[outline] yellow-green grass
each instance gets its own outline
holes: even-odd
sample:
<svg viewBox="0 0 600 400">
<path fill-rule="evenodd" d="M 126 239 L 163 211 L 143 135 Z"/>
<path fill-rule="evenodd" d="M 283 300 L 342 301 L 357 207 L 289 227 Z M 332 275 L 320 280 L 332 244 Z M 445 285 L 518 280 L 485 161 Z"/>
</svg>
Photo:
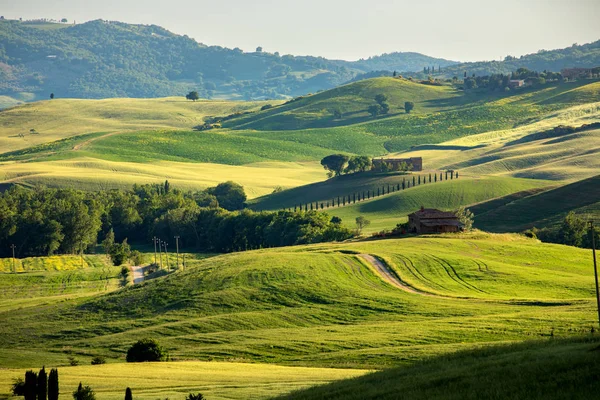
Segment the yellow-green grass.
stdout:
<svg viewBox="0 0 600 400">
<path fill-rule="evenodd" d="M 490 202 L 484 202 L 473 207 L 473 211 L 476 215 L 476 225 L 483 229 L 499 232 L 514 231 L 521 231 L 535 226 L 539 228 L 559 225 L 567 214 L 572 211 L 586 220 L 597 220 L 600 216 L 600 175 L 547 191 L 532 193 L 514 198 L 505 198 Z"/>
<path fill-rule="evenodd" d="M 318 162 L 271 162 L 257 163 L 240 166 L 204 163 L 186 163 L 166 161 L 148 163 L 116 162 L 84 157 L 78 157 L 71 159 L 30 163 L 12 162 L 0 163 L 0 182 L 5 183 L 22 184 L 27 186 L 44 185 L 52 187 L 74 187 L 86 190 L 99 190 L 113 188 L 129 188 L 134 184 L 160 183 L 167 179 L 175 188 L 197 190 L 216 185 L 225 181 L 232 180 L 243 185 L 249 198 L 253 198 L 271 193 L 277 187 L 289 188 L 305 185 L 325 178 L 325 172 Z"/>
<path fill-rule="evenodd" d="M 157 99 L 112 99 L 100 100 L 58 99 L 35 102 L 8 109 L 0 113 L 0 153 L 14 151 L 84 133 L 133 131 L 142 129 L 191 128 L 202 123 L 205 116 L 227 115 L 233 113 L 259 109 L 265 102 L 212 101 L 202 100 L 194 102 L 186 100 L 183 96 Z M 30 134 L 30 129 L 35 129 L 38 134 Z M 24 139 L 17 136 L 24 133 Z"/>
<path fill-rule="evenodd" d="M 18 313 L 0 311 L 0 321 L 11 321 L 0 325 L 0 365 L 7 367 L 29 367 L 67 364 L 68 354 L 87 364 L 97 354 L 122 363 L 127 348 L 141 337 L 154 337 L 166 347 L 174 360 L 261 362 L 291 365 L 379 368 L 408 363 L 428 357 L 488 344 L 544 337 L 553 332 L 556 338 L 588 332 L 596 319 L 592 268 L 589 251 L 565 246 L 545 244 L 515 235 L 493 235 L 474 233 L 468 234 L 301 246 L 230 254 L 196 261 L 194 267 L 109 294 L 20 308 Z M 385 261 L 405 282 L 430 295 L 410 293 L 387 284 L 357 253 L 371 254 Z"/>
<path fill-rule="evenodd" d="M 423 157 L 425 168 L 457 168 L 465 173 L 498 175 L 574 181 L 595 175 L 599 167 L 597 154 L 600 134 L 598 130 L 570 134 L 563 137 L 525 141 L 528 135 L 549 130 L 560 125 L 578 126 L 600 121 L 600 102 L 596 102 L 572 107 L 552 113 L 538 121 L 512 129 L 487 132 L 441 143 L 437 145 L 427 145 L 419 146 L 412 151 L 388 156 L 391 157 Z M 522 139 L 522 143 L 510 145 L 508 144 Z"/>
<path fill-rule="evenodd" d="M 182 399 L 190 393 L 201 393 L 207 398 L 216 400 L 223 399 L 265 399 L 297 390 L 338 380 L 351 378 L 366 374 L 368 370 L 320 368 L 290 367 L 272 365 L 212 362 L 165 362 L 165 363 L 109 364 L 93 366 L 59 367 L 59 375 L 61 395 L 66 397 L 76 390 L 79 382 L 92 387 L 98 398 L 109 400 L 123 399 L 125 388 L 130 387 L 135 398 L 153 400 L 159 398 Z M 8 393 L 13 379 L 24 376 L 25 369 L 2 369 L 0 373 L 0 395 Z"/>
<path fill-rule="evenodd" d="M 302 129 L 319 127 L 347 125 L 366 121 L 371 117 L 366 108 L 376 103 L 374 99 L 376 95 L 382 94 L 387 97 L 387 102 L 390 106 L 389 115 L 405 114 L 404 103 L 412 100 L 415 104 L 414 114 L 443 110 L 475 99 L 467 96 L 450 86 L 439 86 L 425 85 L 402 79 L 384 77 L 358 81 L 316 94 L 252 115 L 245 116 L 226 122 L 224 126 L 239 129 L 282 130 Z M 342 118 L 336 119 L 333 115 L 334 110 L 342 111 Z"/>
<path fill-rule="evenodd" d="M 99 268 L 107 266 L 108 264 L 105 256 L 85 255 L 82 257 L 74 255 L 58 255 L 54 256 L 21 258 L 15 258 L 13 263 L 13 258 L 0 258 L 0 272 L 20 272 L 43 271 L 63 271 L 90 268 Z"/>
<path fill-rule="evenodd" d="M 340 217 L 346 226 L 355 227 L 355 218 L 362 215 L 372 223 L 362 231 L 366 234 L 394 228 L 397 224 L 406 222 L 408 214 L 418 210 L 421 206 L 446 210 L 455 210 L 461 206 L 467 206 L 522 191 L 547 187 L 557 185 L 554 181 L 488 176 L 467 176 L 459 174 L 459 178 L 446 181 L 441 181 L 423 184 L 367 200 L 340 207 L 334 207 L 324 210 L 330 215 Z M 333 196 L 337 200 L 337 195 L 346 196 L 366 190 L 376 190 L 383 187 L 387 188 L 388 183 L 392 186 L 399 184 L 405 179 L 412 184 L 412 175 L 398 175 L 358 174 L 354 176 L 343 177 L 324 182 L 297 188 L 257 199 L 252 207 L 259 209 L 277 209 L 293 207 L 301 203 L 311 202 L 332 202 Z M 414 174 L 425 178 L 429 181 L 429 171 Z"/>
<path fill-rule="evenodd" d="M 596 334 L 585 339 L 569 340 L 533 341 L 521 344 L 480 349 L 443 357 L 438 357 L 410 366 L 401 367 L 331 384 L 299 391 L 289 395 L 277 397 L 281 400 L 324 399 L 338 400 L 395 399 L 441 399 L 445 400 L 486 399 L 583 399 L 596 398 L 600 387 L 600 382 L 597 377 L 600 366 L 598 352 L 600 340 Z"/>
</svg>

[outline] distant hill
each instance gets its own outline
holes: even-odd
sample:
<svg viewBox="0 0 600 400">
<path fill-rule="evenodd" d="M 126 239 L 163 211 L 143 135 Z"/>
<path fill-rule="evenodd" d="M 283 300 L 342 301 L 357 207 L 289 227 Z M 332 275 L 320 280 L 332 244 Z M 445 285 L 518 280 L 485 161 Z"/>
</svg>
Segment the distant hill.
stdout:
<svg viewBox="0 0 600 400">
<path fill-rule="evenodd" d="M 245 53 L 241 50 L 204 45 L 186 36 L 177 35 L 158 26 L 135 25 L 97 20 L 77 25 L 54 24 L 62 29 L 49 29 L 47 24 L 32 24 L 3 20 L 0 24 L 0 95 L 27 92 L 37 93 L 39 98 L 46 98 L 52 93 L 59 97 L 96 98 L 119 97 L 158 97 L 183 94 L 196 89 L 202 97 L 217 97 L 247 99 L 284 98 L 331 88 L 352 79 L 356 75 L 378 69 L 405 71 L 419 70 L 424 65 L 449 65 L 455 62 L 431 57 L 416 53 L 393 53 L 354 62 L 341 61 L 309 56 L 300 57 L 263 52 Z"/>
<path fill-rule="evenodd" d="M 574 45 L 568 48 L 551 50 L 541 50 L 536 53 L 526 55 L 519 57 L 508 56 L 502 61 L 487 61 L 473 62 L 457 64 L 446 67 L 442 65 L 442 71 L 439 75 L 436 71 L 434 77 L 442 76 L 451 78 L 452 76 L 462 77 L 466 71 L 468 76 L 474 74 L 479 76 L 503 73 L 508 74 L 520 68 L 526 68 L 531 70 L 540 71 L 546 70 L 558 72 L 564 68 L 587 68 L 600 67 L 600 40 L 588 44 L 580 45 Z"/>
</svg>

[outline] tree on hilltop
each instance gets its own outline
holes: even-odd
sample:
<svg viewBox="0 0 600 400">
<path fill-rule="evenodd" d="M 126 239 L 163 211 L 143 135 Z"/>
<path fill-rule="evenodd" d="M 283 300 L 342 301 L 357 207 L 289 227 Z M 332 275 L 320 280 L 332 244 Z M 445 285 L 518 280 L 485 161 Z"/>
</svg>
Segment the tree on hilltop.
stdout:
<svg viewBox="0 0 600 400">
<path fill-rule="evenodd" d="M 186 95 L 186 99 L 189 100 L 195 101 L 199 99 L 200 99 L 200 97 L 197 91 L 191 91 Z"/>
<path fill-rule="evenodd" d="M 334 154 L 324 157 L 321 161 L 321 165 L 326 169 L 336 176 L 341 175 L 349 159 L 348 155 L 338 154 Z"/>
</svg>

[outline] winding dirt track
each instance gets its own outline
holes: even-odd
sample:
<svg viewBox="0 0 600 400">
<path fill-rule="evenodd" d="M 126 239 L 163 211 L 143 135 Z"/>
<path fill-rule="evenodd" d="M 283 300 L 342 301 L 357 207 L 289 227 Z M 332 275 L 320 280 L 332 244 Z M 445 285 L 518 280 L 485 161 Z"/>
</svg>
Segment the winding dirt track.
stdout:
<svg viewBox="0 0 600 400">
<path fill-rule="evenodd" d="M 402 290 L 410 293 L 433 297 L 438 297 L 428 293 L 417 290 L 403 282 L 397 275 L 396 273 L 390 270 L 387 266 L 374 256 L 367 254 L 360 254 L 359 256 L 370 264 L 374 269 L 382 278 L 384 280 L 394 286 Z"/>
</svg>

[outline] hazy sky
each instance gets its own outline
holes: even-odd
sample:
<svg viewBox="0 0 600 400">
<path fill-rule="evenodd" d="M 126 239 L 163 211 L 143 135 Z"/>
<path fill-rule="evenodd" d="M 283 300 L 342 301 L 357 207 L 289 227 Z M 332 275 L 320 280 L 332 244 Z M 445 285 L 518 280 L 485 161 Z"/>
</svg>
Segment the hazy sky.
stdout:
<svg viewBox="0 0 600 400">
<path fill-rule="evenodd" d="M 179 34 L 186 34 L 202 43 L 252 51 L 259 45 L 266 51 L 298 55 L 319 55 L 324 57 L 351 60 L 393 51 L 414 51 L 433 56 L 463 61 L 499 59 L 509 54 L 517 56 L 539 50 L 566 47 L 576 42 L 582 44 L 600 39 L 600 0 L 427 0 L 292 0 L 85 0 L 0 0 L 0 14 L 8 18 L 65 18 L 82 22 L 95 19 L 117 20 L 130 23 L 157 24 Z"/>
</svg>

